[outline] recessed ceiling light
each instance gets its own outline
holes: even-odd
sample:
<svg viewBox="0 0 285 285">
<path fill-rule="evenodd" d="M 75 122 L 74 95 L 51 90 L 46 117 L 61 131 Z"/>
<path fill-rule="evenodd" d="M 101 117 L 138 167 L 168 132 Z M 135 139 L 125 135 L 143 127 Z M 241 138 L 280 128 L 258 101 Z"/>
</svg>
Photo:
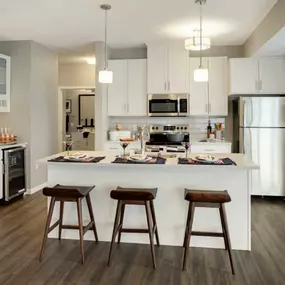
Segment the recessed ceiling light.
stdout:
<svg viewBox="0 0 285 285">
<path fill-rule="evenodd" d="M 95 65 L 96 63 L 96 58 L 94 57 L 95 58 L 91 58 L 87 59 L 87 63 L 90 64 Z"/>
</svg>

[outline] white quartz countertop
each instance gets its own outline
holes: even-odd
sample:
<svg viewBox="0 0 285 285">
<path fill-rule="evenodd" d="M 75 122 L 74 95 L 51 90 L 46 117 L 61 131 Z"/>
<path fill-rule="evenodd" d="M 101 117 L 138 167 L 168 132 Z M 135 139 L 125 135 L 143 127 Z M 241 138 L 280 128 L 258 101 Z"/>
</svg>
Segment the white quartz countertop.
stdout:
<svg viewBox="0 0 285 285">
<path fill-rule="evenodd" d="M 185 168 L 189 168 L 189 170 L 194 167 L 205 168 L 226 168 L 239 169 L 237 168 L 246 169 L 259 169 L 258 165 L 254 164 L 250 158 L 243 154 L 210 154 L 219 158 L 229 158 L 234 161 L 237 165 L 236 166 L 232 165 L 231 166 L 227 165 L 223 166 L 213 165 L 182 165 L 177 163 L 177 157 L 185 157 L 185 154 L 176 154 L 175 152 L 176 158 L 168 158 L 165 164 L 115 164 L 111 162 L 115 160 L 115 158 L 118 153 L 117 151 L 83 151 L 89 156 L 96 157 L 100 157 L 104 156 L 106 158 L 98 163 L 58 162 L 49 162 L 50 159 L 60 156 L 66 155 L 66 152 L 60 153 L 47 157 L 41 159 L 36 162 L 38 163 L 59 164 L 67 166 L 71 164 L 75 164 L 79 166 L 85 166 L 98 167 L 102 166 L 123 167 L 157 167 L 161 168 L 166 167 L 181 168 L 179 167 Z M 197 154 L 189 154 L 188 156 L 189 158 L 197 156 Z M 152 153 L 153 156 L 156 153 Z M 172 153 L 166 153 L 169 155 Z"/>
<path fill-rule="evenodd" d="M 14 148 L 17 147 L 26 147 L 27 145 L 27 143 L 17 143 L 13 144 L 0 144 L 0 149 Z"/>
</svg>

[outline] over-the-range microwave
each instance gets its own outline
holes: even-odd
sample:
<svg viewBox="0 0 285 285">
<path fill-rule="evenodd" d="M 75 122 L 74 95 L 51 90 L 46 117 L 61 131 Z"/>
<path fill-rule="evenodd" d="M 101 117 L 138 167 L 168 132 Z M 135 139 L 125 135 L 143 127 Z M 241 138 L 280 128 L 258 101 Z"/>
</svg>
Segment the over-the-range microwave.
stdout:
<svg viewBox="0 0 285 285">
<path fill-rule="evenodd" d="M 188 107 L 189 94 L 148 94 L 148 116 L 153 117 L 185 117 L 188 115 L 188 111 L 189 105 Z"/>
</svg>

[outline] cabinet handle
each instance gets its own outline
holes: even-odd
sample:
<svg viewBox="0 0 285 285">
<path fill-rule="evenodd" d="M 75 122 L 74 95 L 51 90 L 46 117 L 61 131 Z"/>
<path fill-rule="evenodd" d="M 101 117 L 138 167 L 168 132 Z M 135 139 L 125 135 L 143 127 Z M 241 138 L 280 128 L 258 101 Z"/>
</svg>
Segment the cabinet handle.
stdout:
<svg viewBox="0 0 285 285">
<path fill-rule="evenodd" d="M 208 104 L 205 104 L 205 112 L 208 113 Z"/>
<path fill-rule="evenodd" d="M 260 79 L 259 84 L 259 91 L 263 90 L 262 89 L 262 81 Z"/>
<path fill-rule="evenodd" d="M 209 102 L 209 113 L 211 113 L 211 104 Z"/>
<path fill-rule="evenodd" d="M 209 152 L 216 151 L 214 149 L 206 149 L 204 150 Z"/>
<path fill-rule="evenodd" d="M 167 86 L 166 88 L 167 84 L 165 81 L 164 86 L 165 91 L 167 91 Z"/>
<path fill-rule="evenodd" d="M 168 91 L 170 91 L 170 81 L 168 81 Z"/>
<path fill-rule="evenodd" d="M 259 80 L 256 80 L 255 83 L 255 87 L 256 91 L 259 91 Z"/>
</svg>

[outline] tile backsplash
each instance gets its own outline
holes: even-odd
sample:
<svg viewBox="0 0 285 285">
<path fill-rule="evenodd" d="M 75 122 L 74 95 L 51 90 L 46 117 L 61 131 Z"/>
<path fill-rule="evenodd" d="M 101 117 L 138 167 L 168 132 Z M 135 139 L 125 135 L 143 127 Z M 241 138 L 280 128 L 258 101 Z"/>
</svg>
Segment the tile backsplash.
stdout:
<svg viewBox="0 0 285 285">
<path fill-rule="evenodd" d="M 181 118 L 177 117 L 174 118 L 168 117 L 163 118 L 161 117 L 156 118 L 152 117 L 111 117 L 109 121 L 109 129 L 114 130 L 117 123 L 124 129 L 132 131 L 132 130 L 136 130 L 137 125 L 162 125 L 173 124 L 171 125 L 185 124 L 189 125 L 189 129 L 191 136 L 192 140 L 200 140 L 206 138 L 208 121 L 209 117 L 185 117 Z M 222 123 L 224 134 L 226 129 L 225 122 L 225 118 L 210 118 L 213 130 L 215 123 Z"/>
</svg>

